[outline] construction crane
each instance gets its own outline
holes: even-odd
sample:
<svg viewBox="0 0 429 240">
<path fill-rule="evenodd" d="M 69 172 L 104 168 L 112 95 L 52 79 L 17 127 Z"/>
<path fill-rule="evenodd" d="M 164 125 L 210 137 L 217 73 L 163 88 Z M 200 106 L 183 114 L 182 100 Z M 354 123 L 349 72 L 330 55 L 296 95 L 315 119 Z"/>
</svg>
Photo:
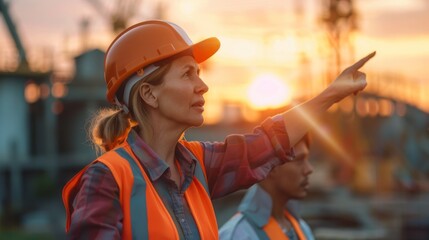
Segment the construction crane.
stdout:
<svg viewBox="0 0 429 240">
<path fill-rule="evenodd" d="M 9 4 L 8 2 L 4 0 L 0 0 L 0 13 L 2 13 L 4 19 L 10 34 L 15 44 L 16 48 L 18 52 L 19 62 L 18 69 L 21 70 L 28 70 L 29 66 L 27 58 L 25 49 L 24 48 L 18 33 L 16 29 L 16 27 L 9 13 Z"/>
<path fill-rule="evenodd" d="M 128 21 L 137 14 L 138 7 L 142 0 L 117 0 L 114 6 L 110 10 L 103 5 L 101 0 L 87 0 L 101 16 L 106 19 L 112 28 L 113 33 L 117 34 L 128 26 Z"/>
</svg>

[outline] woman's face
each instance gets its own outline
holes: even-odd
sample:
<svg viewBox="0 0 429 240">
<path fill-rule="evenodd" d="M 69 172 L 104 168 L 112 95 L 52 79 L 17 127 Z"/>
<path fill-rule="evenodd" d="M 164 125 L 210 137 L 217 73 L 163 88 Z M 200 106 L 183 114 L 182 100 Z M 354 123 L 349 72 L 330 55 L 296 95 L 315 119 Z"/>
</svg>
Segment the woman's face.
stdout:
<svg viewBox="0 0 429 240">
<path fill-rule="evenodd" d="M 158 109 L 160 114 L 167 120 L 186 128 L 194 126 L 200 126 L 204 121 L 202 114 L 204 110 L 205 101 L 203 95 L 208 91 L 208 87 L 199 76 L 200 68 L 192 56 L 183 56 L 173 61 L 170 70 L 165 74 L 163 84 L 156 86 L 154 90 L 158 100 Z"/>
</svg>

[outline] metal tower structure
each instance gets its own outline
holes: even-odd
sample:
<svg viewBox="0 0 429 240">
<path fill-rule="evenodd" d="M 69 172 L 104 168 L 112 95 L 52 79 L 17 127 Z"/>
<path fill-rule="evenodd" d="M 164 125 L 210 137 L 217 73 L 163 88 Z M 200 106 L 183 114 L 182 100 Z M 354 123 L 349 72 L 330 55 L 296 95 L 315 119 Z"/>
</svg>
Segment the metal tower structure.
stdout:
<svg viewBox="0 0 429 240">
<path fill-rule="evenodd" d="M 142 0 L 127 0 L 129 1 L 121 0 L 117 0 L 114 6 L 110 10 L 99 0 L 87 0 L 94 8 L 108 23 L 111 27 L 111 29 L 115 35 L 120 32 L 127 27 L 130 19 L 136 15 L 139 6 Z"/>
<path fill-rule="evenodd" d="M 339 73 L 343 66 L 345 49 L 347 50 L 352 59 L 354 54 L 353 45 L 351 42 L 351 35 L 357 28 L 357 13 L 354 7 L 353 0 L 324 0 L 322 3 L 323 10 L 321 20 L 324 25 L 327 29 L 327 34 L 328 40 L 332 53 L 332 61 L 329 65 L 334 64 L 334 73 L 328 69 L 328 79 L 331 79 Z"/>
</svg>

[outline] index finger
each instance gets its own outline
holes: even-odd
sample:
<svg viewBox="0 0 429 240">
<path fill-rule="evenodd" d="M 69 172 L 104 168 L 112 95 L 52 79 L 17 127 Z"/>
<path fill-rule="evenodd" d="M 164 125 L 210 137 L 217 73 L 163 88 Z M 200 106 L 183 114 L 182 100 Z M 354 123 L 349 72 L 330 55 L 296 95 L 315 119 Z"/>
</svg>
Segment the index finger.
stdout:
<svg viewBox="0 0 429 240">
<path fill-rule="evenodd" d="M 364 66 L 366 62 L 370 60 L 371 58 L 375 56 L 376 52 L 375 50 L 374 52 L 373 52 L 365 57 L 361 59 L 350 67 L 350 69 L 355 70 L 357 70 Z"/>
</svg>

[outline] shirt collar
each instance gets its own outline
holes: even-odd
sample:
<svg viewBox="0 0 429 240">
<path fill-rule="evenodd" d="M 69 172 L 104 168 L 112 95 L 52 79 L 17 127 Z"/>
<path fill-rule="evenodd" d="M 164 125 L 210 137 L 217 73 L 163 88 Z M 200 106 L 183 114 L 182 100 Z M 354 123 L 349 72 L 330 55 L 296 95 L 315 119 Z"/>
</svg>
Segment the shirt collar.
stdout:
<svg viewBox="0 0 429 240">
<path fill-rule="evenodd" d="M 187 148 L 183 145 L 179 141 L 176 146 L 176 157 L 178 160 L 180 165 L 180 169 L 184 177 L 183 180 L 181 188 L 183 192 L 187 189 L 193 180 L 196 164 L 198 160 L 196 158 Z"/>
<path fill-rule="evenodd" d="M 155 181 L 161 177 L 169 168 L 168 164 L 161 158 L 158 155 L 150 146 L 145 143 L 143 139 L 139 136 L 135 130 L 131 130 L 127 138 L 127 142 L 131 148 L 133 152 L 148 173 L 149 176 L 152 181 Z M 197 159 L 195 157 L 187 148 L 178 142 L 175 152 L 176 153 L 176 157 L 180 163 L 182 172 L 186 176 L 190 175 L 193 176 Z"/>
<path fill-rule="evenodd" d="M 242 212 L 245 215 L 259 227 L 261 228 L 265 226 L 268 222 L 271 215 L 272 205 L 272 200 L 270 195 L 258 184 L 254 184 L 251 188 L 249 188 L 238 208 L 238 211 Z M 289 212 L 293 216 L 297 219 L 300 219 L 300 216 L 298 212 L 299 205 L 298 201 L 294 200 L 289 200 L 285 206 L 285 210 Z"/>
<path fill-rule="evenodd" d="M 269 218 L 271 214 L 272 204 L 272 200 L 269 194 L 264 190 L 257 184 L 254 184 L 247 192 L 239 206 L 238 210 L 248 217 L 252 221 L 259 227 L 262 227 L 268 223 Z"/>
</svg>

